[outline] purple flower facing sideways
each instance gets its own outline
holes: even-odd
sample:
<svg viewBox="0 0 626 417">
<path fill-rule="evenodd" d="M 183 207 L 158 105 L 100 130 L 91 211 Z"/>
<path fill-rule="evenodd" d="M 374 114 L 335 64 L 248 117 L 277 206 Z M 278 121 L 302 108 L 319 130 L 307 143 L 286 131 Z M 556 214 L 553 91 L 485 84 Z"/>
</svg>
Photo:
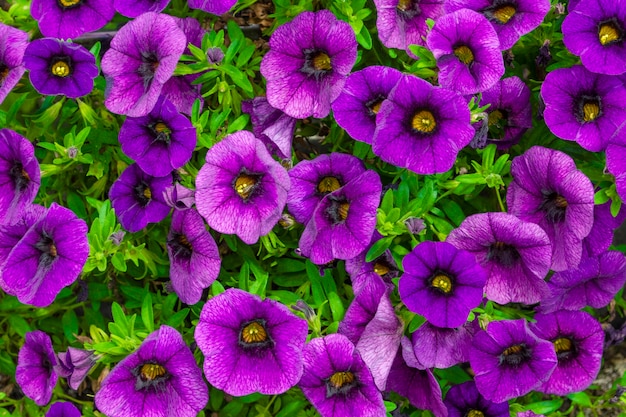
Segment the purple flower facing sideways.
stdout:
<svg viewBox="0 0 626 417">
<path fill-rule="evenodd" d="M 539 26 L 550 9 L 550 0 L 449 0 L 446 4 L 446 12 L 450 13 L 457 10 L 465 8 L 481 13 L 488 19 L 498 36 L 500 44 L 500 48 L 504 50 L 512 48 L 519 38 L 523 35 L 530 32 Z"/>
<path fill-rule="evenodd" d="M 338 334 L 331 334 L 321 338 L 314 338 L 304 347 L 304 373 L 298 384 L 307 398 L 313 405 L 322 417 L 343 417 L 348 416 L 371 417 L 377 417 L 385 415 L 385 409 L 381 393 L 376 387 L 371 374 L 356 348 L 345 336 Z"/>
<path fill-rule="evenodd" d="M 179 59 L 187 44 L 187 37 L 174 18 L 168 15 L 149 12 L 143 14 L 122 27 L 111 41 L 110 49 L 103 55 L 101 65 L 103 73 L 107 80 L 107 88 L 105 94 L 105 104 L 108 110 L 114 113 L 136 117 L 144 116 L 150 112 L 157 102 L 163 86 L 172 76 Z"/>
<path fill-rule="evenodd" d="M 271 154 L 275 154 L 282 159 L 291 159 L 292 142 L 297 119 L 292 118 L 281 111 L 272 107 L 265 97 L 256 97 L 253 99 L 242 102 L 242 111 L 246 113 L 250 114 L 255 136 L 266 144 L 268 150 Z"/>
<path fill-rule="evenodd" d="M 38 21 L 40 31 L 44 36 L 65 39 L 78 37 L 86 33 L 97 30 L 105 26 L 113 17 L 115 13 L 113 0 L 33 0 L 30 7 L 30 11 L 33 18 Z"/>
<path fill-rule="evenodd" d="M 504 73 L 504 63 L 497 34 L 488 20 L 484 16 L 469 9 L 461 9 L 440 17 L 427 38 L 427 44 L 437 60 L 437 64 L 440 70 L 438 79 L 441 86 L 458 92 L 465 95 L 481 92 L 490 88 L 497 82 Z"/>
<path fill-rule="evenodd" d="M 512 302 L 531 304 L 538 302 L 549 293 L 547 284 L 544 280 L 550 268 L 552 251 L 548 237 L 541 227 L 533 223 L 523 221 L 508 213 L 480 213 L 467 217 L 458 228 L 453 230 L 448 236 L 447 241 L 456 247 L 472 253 L 478 262 L 487 271 L 487 279 L 484 290 L 487 298 L 500 304 L 506 304 Z"/>
<path fill-rule="evenodd" d="M 479 305 L 483 297 L 483 289 L 486 279 L 486 273 L 471 253 L 458 249 L 446 242 L 425 241 L 416 246 L 403 260 L 404 273 L 399 280 L 398 287 L 401 300 L 409 310 L 424 316 L 432 324 L 439 327 L 454 328 L 463 325 L 466 321 L 471 310 Z"/>
<path fill-rule="evenodd" d="M 354 32 L 348 23 L 338 20 L 329 9 L 315 12 L 306 11 L 298 14 L 293 20 L 278 27 L 271 37 L 269 43 L 270 49 L 263 58 L 260 69 L 261 73 L 267 80 L 267 98 L 271 106 L 280 110 L 293 118 L 305 118 L 311 116 L 324 119 L 329 113 L 331 104 L 339 95 L 347 77 L 356 61 L 357 53 L 357 44 Z"/>
<path fill-rule="evenodd" d="M 340 126 L 347 131 L 353 139 L 371 144 L 376 127 L 376 116 L 380 109 L 382 103 L 402 76 L 401 72 L 393 68 L 381 66 L 370 66 L 349 75 L 342 91 L 338 98 L 333 102 L 332 107 L 335 119 Z"/>
<path fill-rule="evenodd" d="M 442 88 L 434 87 L 426 81 L 411 75 L 404 75 L 382 103 L 376 119 L 376 129 L 372 140 L 373 152 L 383 160 L 400 167 L 404 167 L 416 173 L 424 175 L 445 172 L 452 167 L 459 151 L 471 141 L 474 135 L 474 130 L 470 124 L 470 113 L 465 99 L 455 92 Z"/>
<path fill-rule="evenodd" d="M 80 411 L 76 407 L 76 406 L 69 402 L 57 402 L 51 405 L 50 410 L 46 413 L 45 417 L 81 417 L 82 415 Z"/>
<path fill-rule="evenodd" d="M 479 331 L 474 337 L 470 354 L 470 364 L 475 374 L 475 380 L 478 390 L 486 399 L 496 403 L 503 402 L 526 394 L 532 390 L 538 388 L 549 378 L 557 364 L 557 358 L 552 343 L 539 338 L 529 330 L 527 323 L 524 319 L 495 321 L 489 324 L 486 330 Z"/>
<path fill-rule="evenodd" d="M 56 385 L 58 378 L 52 367 L 57 363 L 50 337 L 42 331 L 36 330 L 25 334 L 25 341 L 19 352 L 17 365 L 15 373 L 15 380 L 26 396 L 34 401 L 37 405 L 42 406 L 46 405 L 51 399 L 53 389 Z"/>
<path fill-rule="evenodd" d="M 46 208 L 36 204 L 31 204 L 26 206 L 13 217 L 10 222 L 0 222 L 0 287 L 7 291 L 2 279 L 2 275 L 1 271 L 10 253 L 19 242 L 35 223 L 41 219 L 45 214 Z"/>
<path fill-rule="evenodd" d="M 34 147 L 28 139 L 9 129 L 0 129 L 0 222 L 11 222 L 12 217 L 19 215 L 21 210 L 32 203 L 39 189 L 40 179 L 40 168 L 34 153 Z"/>
<path fill-rule="evenodd" d="M 36 39 L 28 45 L 24 54 L 24 65 L 29 71 L 30 80 L 34 88 L 40 93 L 46 95 L 64 95 L 70 98 L 77 98 L 90 93 L 94 86 L 94 79 L 98 74 L 95 57 L 87 49 L 80 45 L 62 41 L 54 38 Z"/>
<path fill-rule="evenodd" d="M 372 235 L 371 244 L 358 255 L 353 258 L 346 260 L 345 267 L 350 277 L 354 294 L 359 293 L 360 289 L 372 280 L 377 281 L 381 279 L 392 290 L 396 287 L 391 280 L 399 275 L 399 269 L 389 249 L 375 259 L 370 262 L 366 262 L 366 254 L 369 248 L 383 237 L 376 230 Z"/>
<path fill-rule="evenodd" d="M 227 12 L 236 4 L 237 0 L 188 0 L 188 4 L 190 8 L 195 9 L 199 9 L 212 14 L 219 15 L 223 14 Z"/>
<path fill-rule="evenodd" d="M 412 335 L 412 340 L 414 352 L 417 360 L 426 368 L 448 368 L 461 363 L 469 362 L 469 353 L 473 336 L 479 328 L 478 323 L 475 321 L 466 323 L 459 327 L 455 328 L 443 328 L 437 327 L 428 322 L 419 327 Z"/>
<path fill-rule="evenodd" d="M 341 188 L 365 172 L 366 168 L 361 160 L 351 154 L 332 153 L 320 155 L 314 159 L 301 161 L 288 172 L 291 180 L 291 188 L 288 193 L 287 204 L 288 210 L 298 222 L 306 224 L 310 221 L 317 207 L 325 196 Z"/>
<path fill-rule="evenodd" d="M 446 395 L 444 402 L 448 410 L 448 417 L 510 417 L 508 402 L 495 403 L 484 398 L 477 389 L 474 381 L 468 381 L 461 384 L 452 386 Z"/>
<path fill-rule="evenodd" d="M 195 203 L 195 190 L 189 189 L 185 187 L 179 183 L 176 183 L 172 186 L 167 188 L 164 195 L 167 205 L 175 209 L 180 210 L 184 210 L 191 209 Z"/>
<path fill-rule="evenodd" d="M 621 199 L 624 201 L 626 200 L 626 122 L 610 140 L 610 144 L 606 147 L 606 167 L 609 172 L 615 176 L 616 190 Z M 626 76 L 622 78 L 626 81 Z"/>
<path fill-rule="evenodd" d="M 302 353 L 308 332 L 307 322 L 293 314 L 286 306 L 270 299 L 262 300 L 257 296 L 238 289 L 231 288 L 209 300 L 203 307 L 194 337 L 204 355 L 204 373 L 210 384 L 230 395 L 241 396 L 257 392 L 267 395 L 275 395 L 283 393 L 295 385 L 299 381 L 303 371 Z"/>
<path fill-rule="evenodd" d="M 140 417 L 144 416 L 161 417 L 195 417 L 199 411 L 205 407 L 208 401 L 208 390 L 201 371 L 196 364 L 193 354 L 178 331 L 168 326 L 163 325 L 147 337 L 135 352 L 131 353 L 114 367 L 102 382 L 101 389 L 95 394 L 95 404 L 99 411 L 110 417 Z"/>
<path fill-rule="evenodd" d="M 141 170 L 147 174 L 156 177 L 166 176 L 189 161 L 196 145 L 196 130 L 189 119 L 178 113 L 174 105 L 168 100 L 161 96 L 149 114 L 141 117 L 127 117 L 120 129 L 119 138 L 123 152 L 135 161 Z"/>
<path fill-rule="evenodd" d="M 114 4 L 115 10 L 124 16 L 134 18 L 146 12 L 161 12 L 166 8 L 170 1 L 171 0 L 114 0 Z"/>
<path fill-rule="evenodd" d="M 290 185 L 289 175 L 285 169 L 270 156 L 264 144 L 249 131 L 242 131 L 229 135 L 210 149 L 206 155 L 206 162 L 200 170 L 196 179 L 196 204 L 199 212 L 206 220 L 210 227 L 221 233 L 236 234 L 247 244 L 256 243 L 260 237 L 268 234 L 280 219 L 285 206 Z"/>
<path fill-rule="evenodd" d="M 577 268 L 555 273 L 548 284 L 550 291 L 550 296 L 541 301 L 540 311 L 544 313 L 560 310 L 579 310 L 587 306 L 595 308 L 602 308 L 608 305 L 613 298 L 623 287 L 626 282 L 626 259 L 622 253 L 617 251 L 607 251 L 596 257 L 584 258 Z"/>
<path fill-rule="evenodd" d="M 557 136 L 563 139 L 574 141 L 587 150 L 596 152 L 605 150 L 611 137 L 626 120 L 626 85 L 617 77 L 592 73 L 580 64 L 569 68 L 559 68 L 549 73 L 541 87 L 541 96 L 545 104 L 544 117 L 548 128 Z"/>
<path fill-rule="evenodd" d="M 626 32 L 626 0 L 615 0 L 608 2 L 601 0 L 580 0 L 574 9 L 570 11 L 562 23 L 563 41 L 568 50 L 574 54 L 580 56 L 582 63 L 588 70 L 596 73 L 612 75 L 622 74 L 626 72 L 626 43 L 624 39 Z"/>
<path fill-rule="evenodd" d="M 82 382 L 86 377 L 89 372 L 96 363 L 96 357 L 93 351 L 90 351 L 69 347 L 67 351 L 58 353 L 58 363 L 53 367 L 58 376 L 66 378 L 71 389 L 77 390 Z"/>
<path fill-rule="evenodd" d="M 0 105 L 12 89 L 21 78 L 25 70 L 23 63 L 23 58 L 24 52 L 28 44 L 28 34 L 23 31 L 4 24 L 0 22 Z"/>
<path fill-rule="evenodd" d="M 112 206 L 122 226 L 129 232 L 136 232 L 142 229 L 149 223 L 157 223 L 164 219 L 170 212 L 170 207 L 166 204 L 164 195 L 168 187 L 172 185 L 172 176 L 154 177 L 143 172 L 137 164 L 130 164 L 122 173 L 112 186 L 109 193 Z"/>
<path fill-rule="evenodd" d="M 86 262 L 89 252 L 89 244 L 87 238 L 88 229 L 84 220 L 80 219 L 70 210 L 53 203 L 50 207 L 44 212 L 24 234 L 11 250 L 2 269 L 0 279 L 0 286 L 8 293 L 17 297 L 20 302 L 38 307 L 45 307 L 51 304 L 57 295 L 63 288 L 72 284 L 79 276 Z"/>
<path fill-rule="evenodd" d="M 609 249 L 613 241 L 615 229 L 619 227 L 626 218 L 626 210 L 622 207 L 616 217 L 612 215 L 610 209 L 612 202 L 610 201 L 603 204 L 594 205 L 594 221 L 592 229 L 588 236 L 583 241 L 583 257 L 594 257 L 598 256 Z"/>
<path fill-rule="evenodd" d="M 536 390 L 549 394 L 564 395 L 585 390 L 594 380 L 599 372 L 602 360 L 604 336 L 604 332 L 600 324 L 593 316 L 583 311 L 559 311 L 548 315 L 540 314 L 535 315 L 536 323 L 530 324 L 530 329 L 539 337 L 552 343 L 558 360 L 557 367 L 546 382 Z"/>
<path fill-rule="evenodd" d="M 175 210 L 173 216 L 167 243 L 167 248 L 170 261 L 170 276 L 174 290 L 182 301 L 187 304 L 195 304 L 200 300 L 203 290 L 209 287 L 219 274 L 221 261 L 216 243 L 210 233 L 206 229 L 202 218 L 194 208 L 189 210 Z"/>
<path fill-rule="evenodd" d="M 378 35 L 383 45 L 389 48 L 394 48 L 406 50 L 409 55 L 413 56 L 408 47 L 413 44 L 426 46 L 424 39 L 429 30 L 426 20 L 429 19 L 436 20 L 444 14 L 444 0 L 374 0 L 377 13 L 377 19 L 376 24 L 378 31 Z"/>
</svg>

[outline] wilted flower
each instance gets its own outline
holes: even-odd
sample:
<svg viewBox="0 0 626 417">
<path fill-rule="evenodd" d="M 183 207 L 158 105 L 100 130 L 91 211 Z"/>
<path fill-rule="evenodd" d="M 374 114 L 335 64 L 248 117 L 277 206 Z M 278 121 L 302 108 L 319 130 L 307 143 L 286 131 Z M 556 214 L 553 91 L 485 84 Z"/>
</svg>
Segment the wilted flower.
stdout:
<svg viewBox="0 0 626 417">
<path fill-rule="evenodd" d="M 76 38 L 86 33 L 97 30 L 105 26 L 113 17 L 115 13 L 114 5 L 112 0 L 101 1 L 97 0 L 33 0 L 30 6 L 31 16 L 38 21 L 40 31 L 44 36 L 64 39 L 69 38 Z"/>
<path fill-rule="evenodd" d="M 0 22 L 0 103 L 2 103 L 11 90 L 18 82 L 25 71 L 23 64 L 23 58 L 24 52 L 28 44 L 28 34 L 25 32 Z"/>
<path fill-rule="evenodd" d="M 271 299 L 262 300 L 257 296 L 238 289 L 231 288 L 209 300 L 203 307 L 194 337 L 204 355 L 204 372 L 209 384 L 231 395 L 240 396 L 258 392 L 268 395 L 275 395 L 285 392 L 299 381 L 303 371 L 302 353 L 306 339 L 308 329 L 307 322 L 293 314 L 287 307 Z"/>
<path fill-rule="evenodd" d="M 126 357 L 113 368 L 103 381 L 100 389 L 95 396 L 95 404 L 99 411 L 110 417 L 131 417 L 142 416 L 165 417 L 195 417 L 199 411 L 206 406 L 208 399 L 208 389 L 192 353 L 179 332 L 168 326 L 163 325 L 148 336 L 137 350 Z"/>
<path fill-rule="evenodd" d="M 329 114 L 331 104 L 340 94 L 346 79 L 356 61 L 357 53 L 357 44 L 354 32 L 348 23 L 338 20 L 330 10 L 321 10 L 317 12 L 306 11 L 297 15 L 293 20 L 278 27 L 271 37 L 269 43 L 270 49 L 263 58 L 260 69 L 261 73 L 267 80 L 267 98 L 271 106 L 280 110 L 293 118 L 305 118 L 311 116 L 322 118 Z"/>
<path fill-rule="evenodd" d="M 16 381 L 26 396 L 34 401 L 37 405 L 42 406 L 46 405 L 50 400 L 58 378 L 53 369 L 57 362 L 52 345 L 50 337 L 42 331 L 36 330 L 25 334 L 25 341 L 19 352 L 15 376 Z"/>
<path fill-rule="evenodd" d="M 265 97 L 256 97 L 253 99 L 242 102 L 242 111 L 246 113 L 250 114 L 254 133 L 257 138 L 264 142 L 270 153 L 275 154 L 282 159 L 291 159 L 292 141 L 297 120 L 270 105 Z"/>
<path fill-rule="evenodd" d="M 72 389 L 77 390 L 82 382 L 86 377 L 89 372 L 96 363 L 96 357 L 92 351 L 68 347 L 67 351 L 58 353 L 58 361 L 54 368 L 57 375 L 67 379 L 69 387 Z"/>
</svg>

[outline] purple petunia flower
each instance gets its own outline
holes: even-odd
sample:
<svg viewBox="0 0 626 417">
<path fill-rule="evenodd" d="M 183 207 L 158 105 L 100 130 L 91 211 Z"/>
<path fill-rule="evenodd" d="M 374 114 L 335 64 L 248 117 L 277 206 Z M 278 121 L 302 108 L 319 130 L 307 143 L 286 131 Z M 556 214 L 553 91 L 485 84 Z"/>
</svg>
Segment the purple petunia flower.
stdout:
<svg viewBox="0 0 626 417">
<path fill-rule="evenodd" d="M 36 330 L 25 334 L 25 341 L 18 354 L 18 361 L 15 373 L 15 380 L 26 396 L 34 401 L 37 405 L 42 406 L 46 405 L 50 400 L 58 378 L 52 367 L 57 363 L 57 360 L 52 345 L 50 337 L 42 331 Z"/>
<path fill-rule="evenodd" d="M 380 201 L 382 187 L 379 175 L 374 171 L 368 170 L 344 186 L 324 196 L 317 207 L 300 238 L 299 247 L 303 256 L 308 257 L 314 264 L 321 265 L 328 263 L 335 259 L 348 260 L 360 254 L 369 244 L 376 225 L 376 211 Z"/>
<path fill-rule="evenodd" d="M 97 30 L 105 26 L 113 17 L 115 13 L 113 0 L 33 0 L 30 6 L 30 11 L 33 18 L 38 21 L 40 31 L 44 36 L 64 39 L 69 38 L 76 38 L 86 33 Z"/>
<path fill-rule="evenodd" d="M 594 317 L 583 311 L 561 311 L 551 314 L 537 314 L 534 318 L 537 322 L 530 324 L 530 328 L 538 337 L 552 342 L 558 360 L 557 367 L 546 382 L 536 390 L 549 394 L 564 395 L 585 390 L 594 380 L 599 372 L 602 360 L 604 333 L 600 324 Z"/>
<path fill-rule="evenodd" d="M 500 48 L 504 50 L 512 48 L 519 38 L 525 34 L 530 32 L 540 25 L 550 9 L 550 0 L 448 0 L 446 4 L 446 12 L 453 12 L 465 8 L 481 13 L 488 19 L 498 36 L 500 44 Z"/>
<path fill-rule="evenodd" d="M 114 0 L 114 4 L 115 10 L 124 16 L 132 18 L 138 17 L 140 15 L 147 12 L 161 12 L 166 8 L 170 1 L 171 0 Z"/>
<path fill-rule="evenodd" d="M 223 14 L 227 12 L 236 4 L 237 0 L 188 0 L 189 7 L 195 9 L 199 9 L 212 14 L 219 15 Z"/>
<path fill-rule="evenodd" d="M 36 39 L 28 45 L 24 54 L 24 65 L 29 71 L 30 80 L 34 88 L 40 93 L 46 95 L 64 95 L 70 98 L 76 98 L 89 94 L 94 88 L 94 79 L 98 74 L 95 57 L 87 49 L 80 45 L 62 41 L 54 38 Z"/>
<path fill-rule="evenodd" d="M 122 226 L 129 232 L 136 232 L 142 229 L 149 223 L 157 223 L 164 219 L 170 212 L 170 208 L 165 201 L 164 193 L 168 187 L 172 185 L 172 176 L 154 177 L 143 172 L 137 164 L 130 164 L 122 173 L 112 186 L 109 193 L 112 206 Z"/>
<path fill-rule="evenodd" d="M 541 301 L 540 311 L 545 313 L 560 310 L 579 310 L 587 306 L 595 308 L 604 308 L 626 284 L 626 259 L 621 252 L 613 251 L 607 251 L 598 256 L 584 259 L 577 268 L 555 273 L 548 284 L 550 289 L 550 296 Z"/>
<path fill-rule="evenodd" d="M 192 208 L 195 203 L 195 190 L 190 189 L 185 187 L 179 183 L 176 183 L 172 186 L 167 188 L 164 195 L 165 200 L 167 205 L 178 210 L 187 210 Z"/>
<path fill-rule="evenodd" d="M 487 298 L 501 304 L 513 302 L 532 304 L 540 301 L 549 291 L 544 279 L 550 268 L 552 251 L 549 239 L 545 232 L 536 224 L 523 221 L 508 213 L 480 213 L 467 217 L 458 228 L 451 231 L 446 241 L 458 248 L 474 254 L 477 260 L 487 272 L 487 280 L 485 286 L 485 293 Z"/>
<path fill-rule="evenodd" d="M 492 87 L 504 73 L 504 65 L 497 34 L 488 20 L 484 16 L 469 9 L 463 9 L 447 14 L 439 18 L 427 38 L 427 46 L 434 54 L 440 71 L 438 78 L 442 87 L 449 88 L 465 95 L 484 91 Z"/>
<path fill-rule="evenodd" d="M 314 159 L 301 161 L 288 172 L 291 180 L 291 189 L 289 190 L 287 208 L 298 222 L 306 224 L 310 221 L 317 207 L 325 196 L 341 188 L 364 173 L 366 169 L 362 161 L 353 155 L 339 153 L 321 154 Z"/>
<path fill-rule="evenodd" d="M 240 396 L 257 392 L 268 395 L 276 395 L 286 391 L 298 383 L 303 371 L 302 353 L 308 332 L 307 322 L 293 314 L 286 306 L 270 299 L 262 300 L 257 296 L 238 289 L 231 288 L 209 300 L 203 307 L 194 337 L 204 355 L 204 372 L 209 384 L 231 395 Z"/>
<path fill-rule="evenodd" d="M 194 417 L 208 402 L 208 389 L 191 351 L 178 331 L 168 326 L 163 325 L 147 337 L 135 352 L 131 353 L 114 367 L 102 382 L 101 389 L 95 394 L 95 404 L 99 411 L 110 417 L 138 417 L 142 416 L 167 417 L 175 415 L 179 417 Z"/>
<path fill-rule="evenodd" d="M 51 405 L 50 410 L 46 413 L 45 417 L 81 417 L 82 415 L 80 411 L 76 407 L 76 406 L 69 402 L 57 402 Z"/>
<path fill-rule="evenodd" d="M 367 252 L 375 242 L 379 241 L 383 237 L 376 230 L 372 236 L 369 246 L 358 255 L 353 258 L 346 260 L 345 265 L 346 271 L 350 275 L 353 291 L 355 294 L 359 293 L 361 288 L 369 282 L 381 278 L 384 283 L 392 290 L 396 287 L 391 280 L 399 275 L 399 270 L 395 260 L 388 249 L 375 259 L 370 262 L 366 262 L 366 256 Z"/>
<path fill-rule="evenodd" d="M 562 24 L 563 41 L 568 50 L 574 54 L 580 56 L 582 63 L 588 70 L 596 73 L 614 75 L 626 73 L 626 44 L 624 40 L 626 28 L 626 0 L 616 0 L 609 2 L 601 0 L 581 0 L 578 4 L 565 18 Z"/>
<path fill-rule="evenodd" d="M 380 109 L 382 103 L 402 76 L 401 72 L 393 68 L 380 66 L 370 66 L 349 75 L 342 91 L 338 98 L 333 102 L 332 107 L 336 122 L 347 131 L 353 139 L 371 144 L 376 127 L 376 116 Z"/>
<path fill-rule="evenodd" d="M 455 328 L 440 328 L 435 326 L 428 322 L 419 327 L 412 335 L 412 340 L 415 357 L 424 368 L 448 368 L 461 363 L 469 361 L 469 353 L 473 336 L 479 328 L 478 323 L 475 321 L 470 323 L 466 323 L 459 327 Z"/>
<path fill-rule="evenodd" d="M 339 20 L 328 10 L 322 10 L 314 13 L 306 11 L 299 14 L 290 22 L 279 26 L 272 35 L 269 42 L 270 49 L 263 58 L 260 69 L 261 73 L 267 80 L 267 98 L 271 106 L 280 110 L 293 118 L 305 118 L 311 116 L 322 119 L 329 114 L 331 104 L 340 94 L 346 79 L 356 61 L 357 53 L 357 44 L 354 32 L 348 23 Z"/>
<path fill-rule="evenodd" d="M 377 124 L 372 142 L 373 152 L 385 161 L 400 167 L 404 167 L 419 174 L 431 174 L 445 172 L 452 167 L 459 151 L 471 141 L 474 135 L 474 130 L 470 124 L 470 114 L 467 104 L 462 96 L 448 89 L 434 87 L 426 81 L 411 75 L 405 75 L 398 82 L 381 106 L 376 120 Z"/>
<path fill-rule="evenodd" d="M 199 212 L 207 221 L 210 227 L 221 233 L 236 234 L 247 244 L 257 243 L 259 237 L 268 234 L 281 217 L 290 187 L 290 180 L 287 171 L 270 156 L 263 143 L 247 131 L 241 131 L 228 136 L 211 148 L 206 155 L 206 162 L 200 170 L 196 179 L 196 204 Z"/>
<path fill-rule="evenodd" d="M 495 143 L 499 149 L 507 149 L 516 144 L 528 128 L 532 128 L 532 119 L 529 87 L 519 77 L 509 77 L 499 81 L 491 88 L 483 92 L 479 106 L 491 105 L 488 109 L 488 136 L 487 143 Z M 479 129 L 482 123 L 475 123 L 474 128 Z"/>
<path fill-rule="evenodd" d="M 170 78 L 187 44 L 186 35 L 172 16 L 149 12 L 143 14 L 122 27 L 111 41 L 110 49 L 102 57 L 101 68 L 107 80 L 107 89 L 105 93 L 105 105 L 111 112 L 136 117 L 144 116 L 150 112 L 157 102 L 163 86 Z"/>
<path fill-rule="evenodd" d="M 322 417 L 341 417 L 348 416 L 377 417 L 385 414 L 385 409 L 380 391 L 376 387 L 371 374 L 356 348 L 345 336 L 338 334 L 332 334 L 321 338 L 312 339 L 304 348 L 304 373 L 298 384 L 307 398 L 313 405 Z"/>
<path fill-rule="evenodd" d="M 480 393 L 488 400 L 498 403 L 526 394 L 532 390 L 538 388 L 549 378 L 557 364 L 557 358 L 552 343 L 539 338 L 529 330 L 527 323 L 524 319 L 495 321 L 489 324 L 486 330 L 479 331 L 474 337 L 470 354 L 470 364 L 475 374 L 475 382 Z"/>
<path fill-rule="evenodd" d="M 583 241 L 583 257 L 596 257 L 609 249 L 614 237 L 614 232 L 623 222 L 626 218 L 626 209 L 622 208 L 616 217 L 612 215 L 610 209 L 612 202 L 608 201 L 606 204 L 594 205 L 594 221 L 592 229 L 588 236 Z"/>
<path fill-rule="evenodd" d="M 509 212 L 523 220 L 538 224 L 547 234 L 552 244 L 552 270 L 559 271 L 577 267 L 580 262 L 582 254 L 582 240 L 590 233 L 593 223 L 594 190 L 591 182 L 576 166 L 572 158 L 562 152 L 538 146 L 534 146 L 513 160 L 511 168 L 513 179 L 507 190 L 507 201 Z"/>
<path fill-rule="evenodd" d="M 39 189 L 40 181 L 40 168 L 34 153 L 34 148 L 30 141 L 14 131 L 7 129 L 0 129 L 0 221 L 11 222 L 11 218 L 19 214 L 21 210 L 32 203 Z"/>
<path fill-rule="evenodd" d="M 68 347 L 67 351 L 58 353 L 58 363 L 53 367 L 58 376 L 66 378 L 71 389 L 77 390 L 82 382 L 86 377 L 89 372 L 96 363 L 96 357 L 92 351 Z"/>
<path fill-rule="evenodd" d="M 436 20 L 444 14 L 444 0 L 374 0 L 377 13 L 377 19 L 376 24 L 378 31 L 378 35 L 382 44 L 388 48 L 396 48 L 404 50 L 412 56 L 413 56 L 408 47 L 413 44 L 426 46 L 424 39 L 427 35 L 429 29 L 426 21 L 429 19 Z"/>
<path fill-rule="evenodd" d="M 297 120 L 287 115 L 280 110 L 273 108 L 269 103 L 265 97 L 257 97 L 252 100 L 247 100 L 242 103 L 242 111 L 246 113 L 250 114 L 255 136 L 265 143 L 270 153 L 275 154 L 282 159 L 291 159 L 292 143 Z"/>
<path fill-rule="evenodd" d="M 149 114 L 145 116 L 135 118 L 127 117 L 120 129 L 119 138 L 123 152 L 135 161 L 141 170 L 150 176 L 159 177 L 169 175 L 172 171 L 181 167 L 189 161 L 193 153 L 197 141 L 195 128 L 189 119 L 178 113 L 174 105 L 168 100 L 161 96 Z"/>
<path fill-rule="evenodd" d="M 23 31 L 4 24 L 0 22 L 0 103 L 2 103 L 8 94 L 21 78 L 25 70 L 23 63 L 23 58 L 24 52 L 28 44 L 28 34 Z"/>
<path fill-rule="evenodd" d="M 167 243 L 167 248 L 170 261 L 170 275 L 174 290 L 182 301 L 187 304 L 195 304 L 200 300 L 203 290 L 209 287 L 219 274 L 221 261 L 216 243 L 210 233 L 206 229 L 202 218 L 194 208 L 189 210 L 175 210 L 173 216 Z"/>
<path fill-rule="evenodd" d="M 439 327 L 454 328 L 463 325 L 467 320 L 470 311 L 479 305 L 483 297 L 483 289 L 487 277 L 484 271 L 471 253 L 458 249 L 446 242 L 425 241 L 416 246 L 403 260 L 404 274 L 400 277 L 398 288 L 401 299 L 408 309 L 421 315 L 434 325 Z"/>
<path fill-rule="evenodd" d="M 448 417 L 472 417 L 476 416 L 493 417 L 510 417 L 508 402 L 495 403 L 484 398 L 477 389 L 474 381 L 468 381 L 461 384 L 452 386 L 446 395 L 444 402 L 448 410 Z"/>
<path fill-rule="evenodd" d="M 87 238 L 88 229 L 84 220 L 80 219 L 70 210 L 53 202 L 49 209 L 44 212 L 24 234 L 22 238 L 17 242 L 8 255 L 1 272 L 0 285 L 6 292 L 17 297 L 20 302 L 38 307 L 45 307 L 51 304 L 57 295 L 63 288 L 72 284 L 77 279 L 85 264 L 89 253 L 89 244 Z"/>
<path fill-rule="evenodd" d="M 604 150 L 607 146 L 611 137 L 626 120 L 626 86 L 618 77 L 596 74 L 590 72 L 582 66 L 578 65 L 570 68 L 559 68 L 548 74 L 541 88 L 541 96 L 545 104 L 544 117 L 548 128 L 557 136 L 562 139 L 575 141 L 585 149 L 596 152 Z"/>
</svg>

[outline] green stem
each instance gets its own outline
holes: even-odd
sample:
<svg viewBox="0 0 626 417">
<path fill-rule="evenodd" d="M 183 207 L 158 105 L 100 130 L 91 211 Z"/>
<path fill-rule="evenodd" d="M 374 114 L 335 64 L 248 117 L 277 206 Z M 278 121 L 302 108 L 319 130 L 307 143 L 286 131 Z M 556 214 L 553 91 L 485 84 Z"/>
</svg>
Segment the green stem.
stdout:
<svg viewBox="0 0 626 417">
<path fill-rule="evenodd" d="M 498 186 L 497 188 L 496 186 L 495 190 L 497 198 L 500 208 L 502 212 L 507 212 L 500 194 Z"/>
</svg>

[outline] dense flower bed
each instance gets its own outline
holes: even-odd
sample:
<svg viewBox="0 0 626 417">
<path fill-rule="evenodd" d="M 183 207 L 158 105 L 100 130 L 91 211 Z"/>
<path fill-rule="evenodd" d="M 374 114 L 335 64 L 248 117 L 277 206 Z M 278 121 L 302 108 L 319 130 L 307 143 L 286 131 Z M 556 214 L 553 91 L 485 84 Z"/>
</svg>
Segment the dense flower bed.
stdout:
<svg viewBox="0 0 626 417">
<path fill-rule="evenodd" d="M 617 415 L 626 409 L 626 373 L 602 387 L 594 383 L 612 349 L 626 339 L 625 246 L 612 237 L 626 216 L 622 206 L 626 186 L 626 0 L 317 0 L 8 0 L 0 6 L 0 416 L 191 417 L 195 416 L 472 417 Z"/>
</svg>

